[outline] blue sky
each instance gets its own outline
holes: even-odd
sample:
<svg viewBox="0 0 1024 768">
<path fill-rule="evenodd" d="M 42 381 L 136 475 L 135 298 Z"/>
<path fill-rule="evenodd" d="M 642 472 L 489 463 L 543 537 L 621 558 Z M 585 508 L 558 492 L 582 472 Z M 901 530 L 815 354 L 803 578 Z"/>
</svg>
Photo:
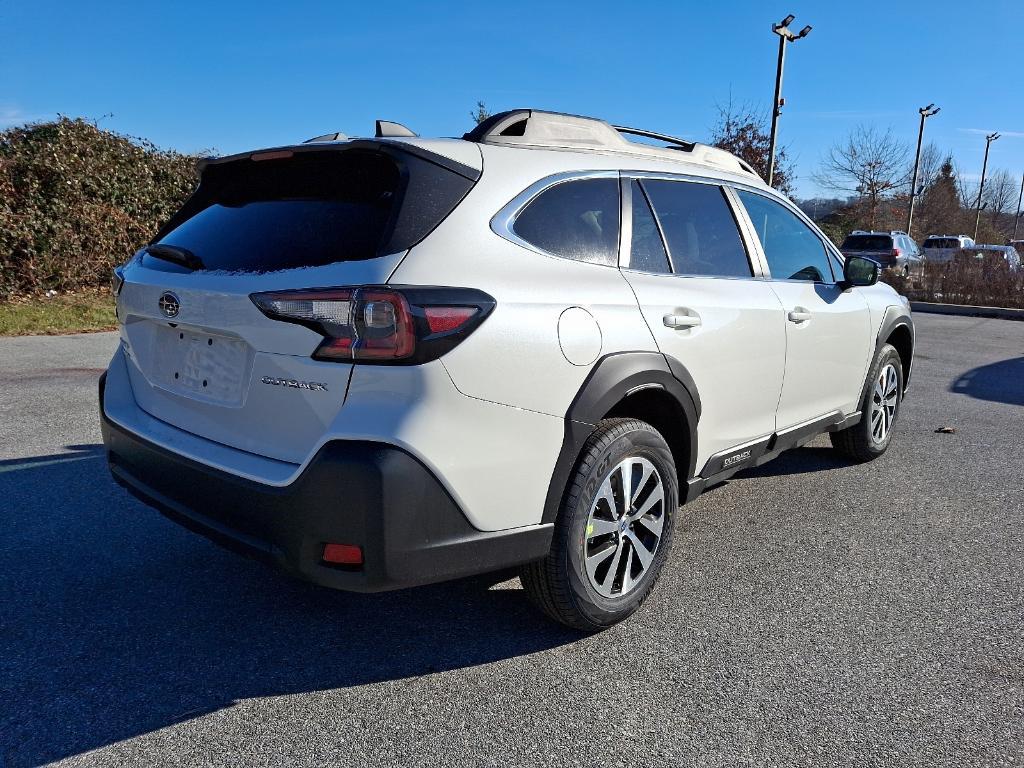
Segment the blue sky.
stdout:
<svg viewBox="0 0 1024 768">
<path fill-rule="evenodd" d="M 706 138 L 720 104 L 730 99 L 770 107 L 777 39 L 770 31 L 771 22 L 794 12 L 796 28 L 812 23 L 813 33 L 789 49 L 780 135 L 797 164 L 799 195 L 810 196 L 818 191 L 810 177 L 827 147 L 860 122 L 892 127 L 908 143 L 916 140 L 917 108 L 934 101 L 943 111 L 929 122 L 926 137 L 953 154 L 964 175 L 980 174 L 985 132 L 999 129 L 1004 138 L 993 144 L 990 168 L 1006 168 L 1019 179 L 1024 161 L 1024 1 L 998 0 L 973 5 L 951 2 L 720 2 L 708 5 L 683 2 L 348 3 L 342 2 L 217 3 L 188 0 L 160 3 L 0 2 L 0 126 L 63 114 L 102 119 L 101 125 L 184 151 L 214 150 L 223 153 L 299 140 L 330 131 L 365 135 L 377 117 L 402 121 L 423 135 L 459 135 L 470 127 L 469 111 L 480 98 L 493 110 L 530 106 L 588 115 L 699 140 Z"/>
</svg>

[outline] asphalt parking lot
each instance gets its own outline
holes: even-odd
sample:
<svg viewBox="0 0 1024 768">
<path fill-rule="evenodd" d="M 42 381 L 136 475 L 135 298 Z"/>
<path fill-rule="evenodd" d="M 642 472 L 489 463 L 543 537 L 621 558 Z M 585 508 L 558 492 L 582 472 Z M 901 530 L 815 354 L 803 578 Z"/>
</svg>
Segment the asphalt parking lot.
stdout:
<svg viewBox="0 0 1024 768">
<path fill-rule="evenodd" d="M 528 604 L 516 580 L 480 579 L 375 596 L 336 593 L 300 583 L 211 545 L 132 500 L 108 478 L 96 418 L 96 380 L 115 346 L 114 334 L 0 341 L 0 767 L 60 762 L 85 765 L 663 765 L 1018 765 L 1024 756 L 1024 322 L 918 315 L 918 361 L 892 449 L 873 465 L 853 466 L 833 456 L 825 438 L 709 491 L 681 512 L 670 566 L 642 613 L 605 633 L 585 638 L 546 622 Z"/>
</svg>

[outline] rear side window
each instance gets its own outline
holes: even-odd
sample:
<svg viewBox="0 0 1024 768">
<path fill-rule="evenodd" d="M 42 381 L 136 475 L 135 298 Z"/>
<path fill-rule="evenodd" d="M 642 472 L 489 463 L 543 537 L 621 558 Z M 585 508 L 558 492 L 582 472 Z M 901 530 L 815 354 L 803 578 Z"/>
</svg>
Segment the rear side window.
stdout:
<svg viewBox="0 0 1024 768">
<path fill-rule="evenodd" d="M 156 242 L 186 248 L 198 257 L 206 270 L 263 272 L 367 259 L 409 248 L 441 222 L 472 186 L 472 181 L 423 158 L 359 149 L 296 153 L 292 157 L 256 161 L 246 158 L 222 164 L 211 164 L 204 171 L 199 189 L 163 230 Z"/>
<path fill-rule="evenodd" d="M 619 216 L 619 182 L 616 178 L 575 179 L 557 184 L 538 195 L 516 218 L 513 228 L 516 235 L 532 245 L 550 254 L 570 259 L 612 266 L 618 265 Z"/>
<path fill-rule="evenodd" d="M 883 235 L 849 235 L 844 240 L 841 248 L 845 250 L 881 251 L 893 249 L 893 240 L 891 236 Z"/>
<path fill-rule="evenodd" d="M 751 277 L 752 270 L 735 221 L 721 188 L 715 185 L 665 180 L 644 180 L 641 187 L 645 190 L 663 231 L 674 271 L 680 275 L 729 277 Z"/>
<path fill-rule="evenodd" d="M 746 209 L 762 246 L 772 277 L 776 279 L 803 280 L 825 283 L 833 283 L 834 279 L 825 247 L 821 239 L 799 218 L 784 206 L 766 197 L 742 190 L 736 190 Z"/>
<path fill-rule="evenodd" d="M 629 268 L 641 271 L 656 273 L 670 273 L 671 269 L 663 241 L 648 202 L 639 182 L 634 179 L 631 184 L 632 236 L 631 240 Z"/>
</svg>

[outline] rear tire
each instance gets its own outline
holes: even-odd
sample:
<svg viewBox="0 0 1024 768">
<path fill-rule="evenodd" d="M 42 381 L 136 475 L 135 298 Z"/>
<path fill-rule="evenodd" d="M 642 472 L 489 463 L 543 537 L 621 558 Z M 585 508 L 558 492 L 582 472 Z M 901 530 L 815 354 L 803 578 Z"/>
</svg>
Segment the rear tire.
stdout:
<svg viewBox="0 0 1024 768">
<path fill-rule="evenodd" d="M 570 480 L 556 521 L 550 554 L 543 560 L 524 566 L 519 574 L 525 591 L 534 603 L 553 620 L 588 633 L 604 629 L 632 615 L 653 590 L 670 551 L 675 512 L 678 507 L 678 483 L 673 455 L 664 438 L 650 424 L 634 419 L 617 418 L 601 421 L 584 446 L 575 471 Z"/>
<path fill-rule="evenodd" d="M 862 416 L 858 423 L 843 430 L 830 433 L 831 445 L 841 453 L 858 462 L 870 461 L 882 455 L 887 449 L 891 441 L 894 427 L 901 407 L 904 377 L 901 359 L 893 346 L 885 344 L 880 349 L 872 366 L 866 391 L 860 406 Z"/>
</svg>

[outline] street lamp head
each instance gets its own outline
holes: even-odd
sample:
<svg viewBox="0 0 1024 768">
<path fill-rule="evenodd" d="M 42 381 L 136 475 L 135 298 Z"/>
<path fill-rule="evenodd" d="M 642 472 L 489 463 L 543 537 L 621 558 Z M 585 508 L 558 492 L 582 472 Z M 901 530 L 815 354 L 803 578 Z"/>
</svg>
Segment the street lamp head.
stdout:
<svg viewBox="0 0 1024 768">
<path fill-rule="evenodd" d="M 788 27 L 795 19 L 795 15 L 789 14 L 779 23 L 778 27 Z"/>
<path fill-rule="evenodd" d="M 806 37 L 812 30 L 812 25 L 807 25 L 800 31 L 797 37 L 802 38 Z"/>
<path fill-rule="evenodd" d="M 986 136 L 986 140 L 987 142 L 991 142 L 1000 138 L 1000 134 L 996 133 L 998 132 L 993 132 L 993 133 Z"/>
<path fill-rule="evenodd" d="M 936 107 L 935 109 L 931 111 L 930 115 L 933 116 L 939 113 L 941 109 L 941 107 Z"/>
</svg>

